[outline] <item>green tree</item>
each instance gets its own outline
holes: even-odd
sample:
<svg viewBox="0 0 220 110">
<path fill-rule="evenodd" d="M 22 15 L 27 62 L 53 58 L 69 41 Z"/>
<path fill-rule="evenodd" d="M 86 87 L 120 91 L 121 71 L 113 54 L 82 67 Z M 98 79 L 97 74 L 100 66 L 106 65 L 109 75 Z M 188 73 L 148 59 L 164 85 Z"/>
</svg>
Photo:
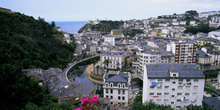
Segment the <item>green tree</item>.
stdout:
<svg viewBox="0 0 220 110">
<path fill-rule="evenodd" d="M 52 21 L 51 26 L 54 27 L 56 26 L 54 21 Z"/>
<path fill-rule="evenodd" d="M 105 59 L 103 63 L 106 65 L 108 66 L 106 67 L 107 69 L 110 62 L 107 58 L 106 61 Z"/>
</svg>

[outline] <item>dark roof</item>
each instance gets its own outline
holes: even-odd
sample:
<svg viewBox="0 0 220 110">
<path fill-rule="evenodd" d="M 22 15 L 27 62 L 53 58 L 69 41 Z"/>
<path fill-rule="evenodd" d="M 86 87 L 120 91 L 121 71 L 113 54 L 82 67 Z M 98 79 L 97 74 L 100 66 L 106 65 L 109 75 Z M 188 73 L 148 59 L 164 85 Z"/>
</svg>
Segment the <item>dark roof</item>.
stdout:
<svg viewBox="0 0 220 110">
<path fill-rule="evenodd" d="M 197 58 L 198 57 L 207 58 L 211 58 L 211 56 L 209 56 L 203 51 L 199 51 L 197 52 L 196 53 Z"/>
<path fill-rule="evenodd" d="M 210 106 L 214 106 L 213 109 L 218 110 L 220 109 L 220 97 L 205 97 L 204 96 L 203 101 L 209 105 Z"/>
<path fill-rule="evenodd" d="M 120 75 L 115 75 L 105 80 L 108 82 L 117 82 L 121 83 L 122 82 L 126 83 L 127 81 L 127 79 L 126 79 Z"/>
<path fill-rule="evenodd" d="M 218 40 L 210 37 L 198 37 L 200 38 L 196 38 L 193 40 L 203 41 L 207 41 L 218 42 Z"/>
<path fill-rule="evenodd" d="M 203 76 L 203 72 L 202 70 L 197 68 L 197 64 L 146 64 L 147 70 L 147 76 L 149 79 L 154 78 L 172 78 L 174 77 L 170 77 L 170 71 L 174 72 L 178 72 L 179 74 L 179 76 L 175 78 L 205 78 L 204 74 Z"/>
</svg>

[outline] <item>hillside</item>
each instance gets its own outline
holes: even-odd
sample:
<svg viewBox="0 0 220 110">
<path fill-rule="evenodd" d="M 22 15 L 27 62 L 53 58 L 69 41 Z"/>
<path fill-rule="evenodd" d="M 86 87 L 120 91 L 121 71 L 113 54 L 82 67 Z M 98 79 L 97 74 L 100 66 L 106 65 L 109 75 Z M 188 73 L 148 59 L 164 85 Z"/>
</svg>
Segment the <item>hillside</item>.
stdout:
<svg viewBox="0 0 220 110">
<path fill-rule="evenodd" d="M 0 59 L 1 57 L 3 63 L 12 63 L 20 65 L 23 68 L 41 68 L 45 69 L 49 67 L 55 67 L 64 68 L 69 61 L 70 63 L 70 61 L 72 57 L 72 53 L 74 52 L 75 44 L 66 44 L 66 43 L 62 41 L 62 34 L 54 30 L 52 26 L 46 22 L 41 18 L 38 19 L 40 20 L 36 20 L 32 17 L 27 16 L 19 13 L 9 13 L 0 11 L 0 46 L 1 46 L 0 50 L 1 54 Z M 9 59 L 5 59 L 5 55 L 10 55 Z"/>
<path fill-rule="evenodd" d="M 93 25 L 88 23 L 81 28 L 78 32 L 80 33 L 84 31 L 88 31 L 86 30 L 91 29 L 93 31 L 97 31 L 101 32 L 108 33 L 113 29 L 121 29 L 119 28 L 123 25 L 123 21 L 114 21 L 108 20 L 110 21 L 102 20 L 99 24 Z"/>
<path fill-rule="evenodd" d="M 1 89 L 0 100 L 0 110 L 31 110 L 48 110 L 52 109 L 61 110 L 70 110 L 72 109 L 71 105 L 65 104 L 58 104 L 57 102 L 58 98 L 49 94 L 40 87 L 37 80 L 26 76 L 25 74 L 21 72 L 22 69 L 33 68 L 39 68 L 46 69 L 49 67 L 55 67 L 64 68 L 69 61 L 73 58 L 72 54 L 75 48 L 75 43 L 71 44 L 67 44 L 62 41 L 62 34 L 54 30 L 52 26 L 43 20 L 45 19 L 40 18 L 36 20 L 32 17 L 22 14 L 14 12 L 15 13 L 0 11 L 0 59 L 0 85 Z"/>
</svg>

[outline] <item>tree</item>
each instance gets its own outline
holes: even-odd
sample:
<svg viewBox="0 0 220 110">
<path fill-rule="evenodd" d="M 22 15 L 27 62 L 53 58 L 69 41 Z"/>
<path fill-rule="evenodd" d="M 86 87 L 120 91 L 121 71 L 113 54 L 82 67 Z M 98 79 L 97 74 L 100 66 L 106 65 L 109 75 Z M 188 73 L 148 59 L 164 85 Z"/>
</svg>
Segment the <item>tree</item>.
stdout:
<svg viewBox="0 0 220 110">
<path fill-rule="evenodd" d="M 98 66 L 100 65 L 96 66 L 97 70 L 97 74 L 99 74 L 99 70 L 100 66 Z"/>
<path fill-rule="evenodd" d="M 108 66 L 106 67 L 107 69 L 110 62 L 107 58 L 106 61 L 105 59 L 103 63 L 106 65 Z"/>
<path fill-rule="evenodd" d="M 54 21 L 52 21 L 51 26 L 54 27 L 56 26 Z"/>
</svg>

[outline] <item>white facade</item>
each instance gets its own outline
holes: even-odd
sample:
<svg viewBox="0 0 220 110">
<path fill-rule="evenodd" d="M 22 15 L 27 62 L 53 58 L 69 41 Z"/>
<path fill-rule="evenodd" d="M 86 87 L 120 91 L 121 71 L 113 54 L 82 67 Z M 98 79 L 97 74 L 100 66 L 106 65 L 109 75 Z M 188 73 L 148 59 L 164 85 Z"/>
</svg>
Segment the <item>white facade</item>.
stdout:
<svg viewBox="0 0 220 110">
<path fill-rule="evenodd" d="M 144 67 L 146 64 L 150 64 L 163 63 L 174 63 L 174 54 L 168 52 L 160 51 L 143 51 L 145 52 L 140 52 L 136 54 L 139 56 L 137 60 L 138 64 L 139 62 L 138 71 L 142 73 L 144 72 Z"/>
<path fill-rule="evenodd" d="M 109 74 L 105 74 L 104 79 L 103 90 L 104 98 L 110 98 L 111 105 L 112 104 L 122 104 L 126 106 L 128 106 L 128 101 L 130 97 L 131 99 L 131 85 L 130 83 L 131 79 L 131 75 L 129 73 L 127 74 L 128 78 L 126 78 L 122 76 L 121 77 L 121 73 L 119 74 L 111 77 L 105 76 Z M 114 81 L 117 80 L 119 81 Z"/>
<path fill-rule="evenodd" d="M 115 46 L 115 37 L 111 35 L 108 35 L 104 36 L 104 42 L 107 42 L 114 46 Z"/>
<path fill-rule="evenodd" d="M 111 69 L 115 69 L 119 68 L 122 69 L 123 65 L 124 58 L 123 57 L 123 52 L 102 52 L 101 55 L 101 67 L 105 67 Z M 107 61 L 108 59 L 109 63 L 108 65 L 104 63 L 106 59 Z"/>
<path fill-rule="evenodd" d="M 163 77 L 164 75 L 162 74 L 166 74 L 168 73 L 157 74 L 157 68 L 155 65 L 155 74 L 160 75 L 160 76 L 151 77 L 147 76 L 149 75 L 148 70 L 147 71 L 148 66 L 145 66 L 144 72 L 143 83 L 143 93 L 142 102 L 144 103 L 149 101 L 153 101 L 157 104 L 168 105 L 170 105 L 175 108 L 180 108 L 191 104 L 196 105 L 202 105 L 203 96 L 204 88 L 205 76 L 203 77 L 196 76 L 193 78 L 187 76 L 181 75 L 178 71 L 172 72 L 172 70 L 168 72 L 169 76 L 170 77 Z M 190 73 L 193 74 L 195 73 Z"/>
</svg>

